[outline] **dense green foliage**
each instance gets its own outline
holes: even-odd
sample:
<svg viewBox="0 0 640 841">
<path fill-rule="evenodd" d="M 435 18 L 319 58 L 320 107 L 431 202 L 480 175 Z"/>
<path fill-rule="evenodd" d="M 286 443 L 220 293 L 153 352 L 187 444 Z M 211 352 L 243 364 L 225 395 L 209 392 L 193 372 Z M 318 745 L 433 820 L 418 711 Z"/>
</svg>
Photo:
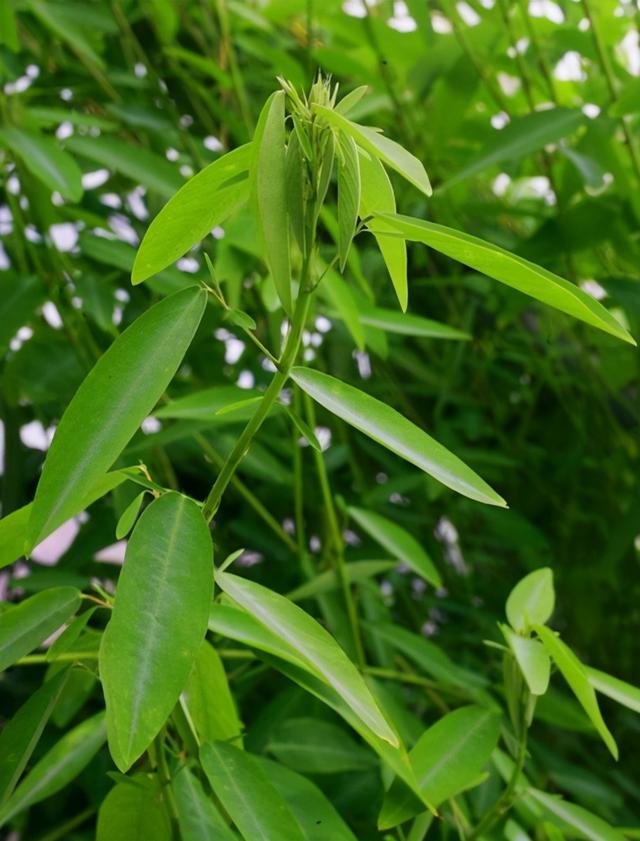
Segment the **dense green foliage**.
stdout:
<svg viewBox="0 0 640 841">
<path fill-rule="evenodd" d="M 358 2 L 183 0 L 7 0 L 0 7 L 0 361 L 3 458 L 0 535 L 0 830 L 24 841 L 227 841 L 349 841 L 445 839 L 620 839 L 640 837 L 637 662 L 640 483 L 638 375 L 640 219 L 640 68 L 637 8 L 608 0 Z"/>
</svg>

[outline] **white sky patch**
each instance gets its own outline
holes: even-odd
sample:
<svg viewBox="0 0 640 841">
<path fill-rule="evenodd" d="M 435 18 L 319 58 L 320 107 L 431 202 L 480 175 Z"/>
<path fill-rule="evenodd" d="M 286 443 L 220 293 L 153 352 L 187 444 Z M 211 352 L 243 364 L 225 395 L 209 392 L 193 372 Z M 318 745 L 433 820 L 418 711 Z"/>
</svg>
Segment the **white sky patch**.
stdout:
<svg viewBox="0 0 640 841">
<path fill-rule="evenodd" d="M 582 107 L 582 113 L 590 119 L 594 119 L 598 117 L 601 111 L 600 107 L 593 103 L 585 103 Z"/>
<path fill-rule="evenodd" d="M 325 451 L 331 446 L 332 436 L 331 430 L 327 427 L 321 426 L 316 426 L 314 429 L 315 434 L 322 451 Z"/>
<path fill-rule="evenodd" d="M 149 416 L 143 420 L 141 424 L 141 428 L 144 434 L 148 435 L 157 433 L 162 429 L 162 425 L 161 421 L 157 418 L 153 416 Z"/>
<path fill-rule="evenodd" d="M 5 271 L 9 269 L 10 265 L 10 261 L 6 252 L 3 246 L 2 242 L 0 242 L 0 271 Z"/>
<path fill-rule="evenodd" d="M 57 251 L 65 253 L 70 252 L 75 248 L 78 240 L 78 228 L 72 223 L 67 222 L 51 225 L 48 232 L 52 242 Z"/>
<path fill-rule="evenodd" d="M 55 133 L 58 140 L 64 140 L 72 136 L 74 132 L 74 127 L 72 123 L 68 121 L 65 121 L 58 126 Z"/>
<path fill-rule="evenodd" d="M 431 16 L 431 21 L 433 29 L 437 34 L 449 34 L 454 30 L 449 20 L 443 15 L 438 12 L 433 12 Z"/>
<path fill-rule="evenodd" d="M 46 429 L 40 421 L 34 420 L 22 426 L 20 430 L 20 439 L 25 446 L 31 449 L 36 449 L 42 451 L 47 451 L 53 437 L 54 428 Z"/>
<path fill-rule="evenodd" d="M 109 192 L 101 195 L 99 200 L 101 204 L 102 204 L 113 209 L 119 209 L 122 205 L 122 201 L 120 197 L 117 193 Z"/>
<path fill-rule="evenodd" d="M 510 96 L 514 95 L 521 87 L 521 82 L 519 78 L 503 72 L 498 72 L 497 78 L 501 88 L 505 95 Z"/>
<path fill-rule="evenodd" d="M 179 156 L 179 152 L 173 147 L 169 147 L 166 151 L 165 155 L 169 161 L 174 162 L 178 160 Z"/>
<path fill-rule="evenodd" d="M 365 351 L 354 350 L 353 355 L 356 360 L 359 374 L 362 379 L 370 379 L 372 372 L 371 363 L 369 355 Z"/>
<path fill-rule="evenodd" d="M 18 195 L 20 192 L 20 181 L 16 175 L 12 175 L 7 179 L 6 186 L 9 193 L 13 195 Z"/>
<path fill-rule="evenodd" d="M 145 78 L 147 75 L 147 67 L 143 63 L 139 62 L 134 65 L 134 72 L 137 78 Z"/>
<path fill-rule="evenodd" d="M 511 184 L 511 177 L 506 173 L 500 173 L 494 180 L 492 186 L 493 191 L 496 196 L 501 197 L 505 195 Z"/>
<path fill-rule="evenodd" d="M 137 246 L 139 242 L 138 236 L 127 217 L 121 214 L 112 214 L 108 219 L 110 225 L 119 240 L 129 243 L 131 245 Z"/>
<path fill-rule="evenodd" d="M 250 389 L 254 387 L 255 383 L 255 378 L 253 374 L 249 369 L 241 371 L 236 383 L 240 389 Z"/>
<path fill-rule="evenodd" d="M 624 65 L 630 74 L 634 76 L 640 76 L 640 34 L 634 29 L 629 29 L 618 46 L 617 51 Z"/>
<path fill-rule="evenodd" d="M 110 176 L 110 172 L 107 168 L 102 168 L 97 170 L 85 173 L 82 176 L 82 185 L 85 190 L 91 190 L 99 187 L 106 183 Z"/>
<path fill-rule="evenodd" d="M 552 0 L 532 0 L 529 4 L 529 13 L 532 17 L 545 18 L 551 22 L 557 24 L 562 24 L 565 19 L 562 9 L 557 3 Z"/>
<path fill-rule="evenodd" d="M 203 143 L 204 147 L 208 150 L 214 152 L 219 152 L 223 151 L 224 147 L 221 141 L 216 137 L 212 135 L 208 135 L 208 136 L 204 138 Z"/>
<path fill-rule="evenodd" d="M 553 72 L 555 78 L 561 81 L 586 81 L 587 75 L 583 68 L 583 62 L 582 57 L 577 51 L 567 51 L 557 63 Z"/>
<path fill-rule="evenodd" d="M 481 18 L 474 9 L 465 2 L 458 2 L 456 6 L 458 12 L 466 25 L 472 27 L 477 25 L 481 22 Z"/>
<path fill-rule="evenodd" d="M 342 7 L 344 12 L 351 17 L 362 18 L 366 16 L 366 9 L 363 0 L 346 0 Z"/>
<path fill-rule="evenodd" d="M 225 232 L 224 228 L 220 226 L 217 226 L 212 229 L 211 234 L 215 240 L 219 240 L 224 238 Z"/>
<path fill-rule="evenodd" d="M 179 270 L 187 273 L 192 274 L 197 272 L 199 268 L 199 264 L 198 260 L 193 257 L 184 257 L 177 261 L 176 265 Z"/>
<path fill-rule="evenodd" d="M 594 279 L 590 279 L 579 282 L 580 288 L 591 297 L 598 301 L 604 300 L 607 296 L 606 290 Z"/>
<path fill-rule="evenodd" d="M 33 224 L 25 225 L 24 232 L 25 236 L 29 241 L 34 243 L 38 243 L 42 241 L 42 235 L 38 231 Z"/>
<path fill-rule="evenodd" d="M 393 6 L 394 12 L 393 17 L 388 20 L 388 25 L 392 28 L 399 32 L 411 32 L 417 30 L 417 24 L 414 18 L 410 15 L 408 7 L 404 0 L 396 0 Z"/>
<path fill-rule="evenodd" d="M 505 112 L 501 111 L 493 115 L 490 120 L 491 124 L 494 129 L 500 130 L 504 128 L 509 122 L 509 117 Z"/>
<path fill-rule="evenodd" d="M 42 312 L 43 316 L 49 325 L 50 326 L 55 329 L 59 329 L 63 326 L 63 322 L 59 312 L 54 303 L 48 300 L 42 307 Z"/>
<path fill-rule="evenodd" d="M 31 554 L 32 559 L 41 565 L 51 566 L 55 565 L 58 561 L 72 545 L 78 533 L 80 526 L 76 518 L 74 518 L 64 523 L 43 541 L 39 545 L 35 547 Z"/>
<path fill-rule="evenodd" d="M 146 192 L 145 188 L 143 186 L 139 185 L 127 195 L 127 200 L 128 206 L 135 217 L 139 220 L 143 221 L 147 219 L 149 215 L 144 199 Z"/>
<path fill-rule="evenodd" d="M 63 101 L 68 102 L 73 99 L 73 92 L 70 88 L 65 88 L 60 90 L 59 96 Z"/>
<path fill-rule="evenodd" d="M 94 560 L 104 563 L 108 563 L 116 565 L 123 565 L 127 544 L 127 540 L 121 540 L 98 551 L 94 556 Z"/>
<path fill-rule="evenodd" d="M 244 342 L 231 335 L 225 342 L 225 363 L 232 365 L 238 362 L 246 347 Z"/>
<path fill-rule="evenodd" d="M 189 164 L 185 164 L 179 167 L 179 171 L 181 175 L 185 178 L 189 178 L 193 176 L 194 172 L 193 168 Z"/>
</svg>

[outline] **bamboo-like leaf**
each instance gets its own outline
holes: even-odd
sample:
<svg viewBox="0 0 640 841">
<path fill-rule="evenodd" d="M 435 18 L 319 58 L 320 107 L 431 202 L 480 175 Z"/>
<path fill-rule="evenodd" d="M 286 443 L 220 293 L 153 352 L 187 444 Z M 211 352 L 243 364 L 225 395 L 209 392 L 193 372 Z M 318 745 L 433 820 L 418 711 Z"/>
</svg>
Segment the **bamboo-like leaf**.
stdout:
<svg viewBox="0 0 640 841">
<path fill-rule="evenodd" d="M 238 836 L 228 826 L 209 795 L 205 791 L 199 779 L 185 766 L 175 776 L 172 780 L 172 789 L 177 809 L 181 841 L 237 841 Z"/>
<path fill-rule="evenodd" d="M 118 839 L 129 841 L 171 841 L 172 837 L 171 825 L 166 810 L 162 802 L 160 788 L 143 777 L 138 779 L 134 777 L 131 781 L 120 783 L 113 787 L 102 802 L 98 813 L 96 841 L 114 841 Z"/>
<path fill-rule="evenodd" d="M 292 379 L 310 396 L 326 409 L 354 427 L 462 495 L 483 503 L 506 507 L 505 501 L 482 479 L 456 456 L 389 406 L 357 389 L 329 375 L 303 367 L 295 367 L 291 374 Z"/>
<path fill-rule="evenodd" d="M 80 593 L 75 587 L 54 587 L 36 594 L 16 605 L 11 607 L 0 614 L 0 673 L 34 649 L 55 631 L 76 611 L 80 604 Z"/>
<path fill-rule="evenodd" d="M 258 761 L 249 754 L 228 743 L 220 742 L 210 742 L 202 746 L 200 753 L 201 764 L 214 791 L 240 831 L 245 841 L 306 841 L 299 826 L 277 789 L 272 785 Z"/>
<path fill-rule="evenodd" d="M 0 144 L 6 146 L 21 159 L 30 172 L 52 191 L 56 191 L 69 200 L 77 202 L 82 198 L 83 192 L 81 171 L 73 157 L 61 149 L 56 140 L 46 136 L 13 127 L 7 126 L 0 131 Z"/>
<path fill-rule="evenodd" d="M 340 156 L 338 162 L 338 203 L 337 207 L 338 219 L 338 239 L 340 263 L 340 269 L 343 273 L 355 230 L 360 202 L 360 193 L 361 187 L 359 158 L 355 141 L 347 135 L 340 134 L 339 139 L 339 146 Z"/>
<path fill-rule="evenodd" d="M 460 340 L 468 340 L 472 337 L 467 333 L 445 324 L 410 313 L 398 313 L 397 311 L 380 308 L 367 308 L 360 311 L 360 320 L 362 324 L 382 329 L 389 333 L 425 338 Z"/>
<path fill-rule="evenodd" d="M 228 573 L 217 573 L 216 579 L 220 587 L 246 610 L 296 651 L 301 661 L 338 691 L 353 710 L 374 733 L 394 746 L 398 744 L 398 739 L 381 712 L 360 674 L 330 634 L 312 617 L 288 599 L 262 586 Z"/>
<path fill-rule="evenodd" d="M 340 113 L 320 105 L 315 105 L 314 110 L 321 118 L 336 128 L 352 137 L 358 145 L 370 154 L 394 170 L 428 196 L 432 194 L 431 186 L 423 164 L 413 155 L 397 143 L 370 127 L 361 125 L 349 120 Z"/>
<path fill-rule="evenodd" d="M 326 570 L 288 593 L 287 597 L 293 601 L 300 601 L 304 599 L 316 597 L 339 587 L 340 583 L 335 570 Z M 372 577 L 389 571 L 397 567 L 397 561 L 377 560 L 365 560 L 345 564 L 346 579 L 350 583 L 356 583 L 367 580 Z"/>
<path fill-rule="evenodd" d="M 4 825 L 13 817 L 38 802 L 57 793 L 78 776 L 101 747 L 106 739 L 104 712 L 100 712 L 91 718 L 87 719 L 64 735 L 38 762 L 23 779 L 10 797 L 0 809 L 0 826 Z"/>
<path fill-rule="evenodd" d="M 556 795 L 551 795 L 530 786 L 526 791 L 561 828 L 571 832 L 571 836 L 592 841 L 625 841 L 626 835 L 614 828 L 597 816 L 582 807 L 564 800 Z"/>
<path fill-rule="evenodd" d="M 285 765 L 301 773 L 312 774 L 329 774 L 369 769 L 376 766 L 375 756 L 357 744 L 344 729 L 322 719 L 304 718 L 289 718 L 279 723 L 270 733 L 265 749 Z"/>
<path fill-rule="evenodd" d="M 327 268 L 324 273 L 323 279 L 319 291 L 323 298 L 327 299 L 335 310 L 351 335 L 356 346 L 362 351 L 365 346 L 364 333 L 357 304 L 350 287 L 335 269 Z"/>
<path fill-rule="evenodd" d="M 589 667 L 585 667 L 589 682 L 594 689 L 612 699 L 618 703 L 636 712 L 640 713 L 640 690 L 639 688 L 619 679 L 599 670 Z"/>
<path fill-rule="evenodd" d="M 125 509 L 121 515 L 116 526 L 115 536 L 117 540 L 123 539 L 132 529 L 138 516 L 142 503 L 147 492 L 142 490 L 131 502 Z"/>
<path fill-rule="evenodd" d="M 615 741 L 602 717 L 595 692 L 590 682 L 584 666 L 569 647 L 565 644 L 555 632 L 545 626 L 536 625 L 535 630 L 545 647 L 548 653 L 562 674 L 572 691 L 610 751 L 614 758 L 618 759 L 618 749 Z"/>
<path fill-rule="evenodd" d="M 373 512 L 355 507 L 349 507 L 349 513 L 360 527 L 393 556 L 408 566 L 415 572 L 435 587 L 441 586 L 442 582 L 440 575 L 426 551 L 411 534 L 402 527 L 385 517 Z"/>
<path fill-rule="evenodd" d="M 47 455 L 30 516 L 27 536 L 29 550 L 56 525 L 81 510 L 83 502 L 93 487 L 111 466 L 163 393 L 179 366 L 200 322 L 206 303 L 206 293 L 198 287 L 193 286 L 160 301 L 141 316 L 118 338 L 98 361 L 79 388 L 63 415 Z"/>
<path fill-rule="evenodd" d="M 525 631 L 531 626 L 537 624 L 545 624 L 551 617 L 555 603 L 555 597 L 553 581 L 553 571 L 548 567 L 544 567 L 530 573 L 520 580 L 515 586 L 508 597 L 506 604 L 506 615 L 513 629 L 520 632 Z"/>
<path fill-rule="evenodd" d="M 378 217 L 388 232 L 399 234 L 408 240 L 421 242 L 462 263 L 534 298 L 628 343 L 635 345 L 635 341 L 609 311 L 577 286 L 541 267 L 486 241 L 443 226 L 406 216 L 384 214 Z"/>
<path fill-rule="evenodd" d="M 287 212 L 286 161 L 285 130 L 285 91 L 279 91 L 272 97 L 270 106 L 265 118 L 264 128 L 257 153 L 256 190 L 260 222 L 263 233 L 267 262 L 271 272 L 280 301 L 286 312 L 291 312 L 291 278 L 289 240 L 289 224 Z"/>
<path fill-rule="evenodd" d="M 223 385 L 193 392 L 177 400 L 173 400 L 157 409 L 154 414 L 159 418 L 166 418 L 211 421 L 222 413 L 225 408 L 245 400 L 260 397 L 260 392 L 253 390 L 242 389 L 237 386 Z"/>
<path fill-rule="evenodd" d="M 189 179 L 167 203 L 150 224 L 137 252 L 132 272 L 132 283 L 138 284 L 169 266 L 181 257 L 194 245 L 206 237 L 214 227 L 222 222 L 246 202 L 248 195 L 248 183 L 246 178 L 239 180 L 250 166 L 252 155 L 252 144 L 246 144 L 223 156 Z"/>
<path fill-rule="evenodd" d="M 129 541 L 111 618 L 102 639 L 99 664 L 106 704 L 110 751 L 117 766 L 124 772 L 144 752 L 164 724 L 185 685 L 205 635 L 213 589 L 212 559 L 213 551 L 209 529 L 196 503 L 176 493 L 168 493 L 153 502 L 145 511 L 136 525 Z"/>
<path fill-rule="evenodd" d="M 517 662 L 531 694 L 539 696 L 546 694 L 549 683 L 551 662 L 548 654 L 540 641 L 515 634 L 511 629 L 504 625 L 500 625 L 501 630 Z"/>
<path fill-rule="evenodd" d="M 369 89 L 367 85 L 357 87 L 344 96 L 336 105 L 334 110 L 340 114 L 346 116 L 350 110 L 354 108 L 367 93 Z"/>
<path fill-rule="evenodd" d="M 478 706 L 466 706 L 447 714 L 426 731 L 409 754 L 422 793 L 436 806 L 480 781 L 480 776 L 498 742 L 500 731 L 500 718 L 496 711 Z M 382 830 L 393 827 L 424 810 L 405 785 L 396 781 L 386 794 L 378 824 Z"/>
</svg>

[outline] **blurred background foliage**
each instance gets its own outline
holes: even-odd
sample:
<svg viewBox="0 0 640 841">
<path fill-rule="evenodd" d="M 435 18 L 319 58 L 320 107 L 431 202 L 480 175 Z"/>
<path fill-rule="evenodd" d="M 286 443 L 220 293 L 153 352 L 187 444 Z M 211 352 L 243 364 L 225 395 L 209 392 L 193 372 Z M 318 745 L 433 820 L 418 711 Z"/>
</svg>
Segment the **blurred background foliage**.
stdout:
<svg viewBox="0 0 640 841">
<path fill-rule="evenodd" d="M 400 210 L 481 236 L 565 276 L 613 309 L 636 337 L 640 336 L 640 61 L 638 5 L 616 0 L 408 0 L 404 2 L 265 0 L 3 0 L 0 11 L 0 366 L 3 434 L 2 515 L 31 500 L 43 455 L 62 410 L 87 370 L 120 331 L 158 297 L 207 275 L 202 252 L 210 254 L 231 303 L 250 313 L 269 345 L 276 346 L 280 319 L 265 317 L 277 304 L 263 271 L 256 234 L 246 219 L 236 219 L 144 287 L 130 287 L 129 274 L 137 244 L 154 214 L 190 174 L 251 137 L 258 111 L 280 75 L 306 89 L 319 68 L 339 82 L 342 93 L 365 83 L 371 90 L 352 117 L 380 127 L 423 160 L 436 191 L 429 201 L 395 178 Z M 372 244 L 360 236 L 343 284 L 328 285 L 306 341 L 306 359 L 395 406 L 475 468 L 510 502 L 506 512 L 460 498 L 318 410 L 318 422 L 334 490 L 348 503 L 371 508 L 410 528 L 444 570 L 446 586 L 436 594 L 400 570 L 361 590 L 362 609 L 372 622 L 383 618 L 431 636 L 459 663 L 487 673 L 498 664 L 481 640 L 494 637 L 507 592 L 525 572 L 548 563 L 555 571 L 559 608 L 554 623 L 586 662 L 632 682 L 638 678 L 640 467 L 637 351 L 417 245 L 410 248 L 410 311 L 470 332 L 470 342 L 448 342 L 390 334 L 358 320 L 363 304 L 396 307 L 383 265 Z M 248 457 L 215 525 L 218 557 L 244 545 L 254 578 L 285 593 L 302 582 L 290 529 L 293 513 L 290 428 L 274 415 Z M 538 757 L 554 757 L 551 785 L 622 824 L 638 817 L 638 726 L 629 712 L 604 704 L 624 750 L 619 769 L 600 775 L 605 749 L 584 733 L 575 707 L 559 691 L 542 709 L 535 734 Z M 219 460 L 231 447 L 245 415 L 200 417 L 196 408 L 180 419 L 149 418 L 121 462 L 143 461 L 158 481 L 204 498 Z M 136 491 L 120 488 L 38 554 L 1 575 L 3 596 L 113 576 L 100 557 L 116 557 L 114 522 Z M 170 394 L 175 398 L 216 386 L 251 390 L 268 382 L 269 372 L 234 324 L 211 306 Z M 280 677 L 242 675 L 233 684 L 245 722 L 255 724 L 253 746 L 259 749 L 262 706 L 287 686 Z M 320 568 L 325 522 L 311 452 L 303 449 L 307 536 Z M 367 831 L 367 773 L 351 784 L 339 775 L 330 779 L 333 803 Z M 378 557 L 380 550 L 363 535 L 349 532 L 348 560 Z M 7 689 L 6 715 L 29 691 L 31 675 L 23 670 Z M 98 803 L 102 793 L 85 774 L 89 800 Z M 353 336 L 363 329 L 366 347 L 356 350 Z M 46 808 L 65 814 L 62 799 Z"/>
</svg>

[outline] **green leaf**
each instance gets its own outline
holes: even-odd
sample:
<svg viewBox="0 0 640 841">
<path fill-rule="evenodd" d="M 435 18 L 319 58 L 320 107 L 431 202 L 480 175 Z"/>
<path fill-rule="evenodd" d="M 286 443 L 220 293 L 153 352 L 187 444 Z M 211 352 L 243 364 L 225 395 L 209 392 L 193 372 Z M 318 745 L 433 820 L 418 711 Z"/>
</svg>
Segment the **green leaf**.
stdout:
<svg viewBox="0 0 640 841">
<path fill-rule="evenodd" d="M 75 644 L 77 643 L 91 618 L 97 609 L 95 606 L 86 610 L 71 621 L 64 631 L 53 643 L 47 650 L 46 657 L 49 662 L 55 661 L 58 656 L 72 649 Z"/>
<path fill-rule="evenodd" d="M 317 438 L 313 429 L 297 414 L 288 407 L 286 407 L 286 413 L 298 431 L 306 440 L 310 446 L 314 448 L 318 452 L 322 452 L 322 448 Z"/>
<path fill-rule="evenodd" d="M 2 272 L 0 276 L 0 306 L 2 310 L 2 318 L 0 322 L 0 356 L 5 355 L 11 340 L 22 325 L 28 325 L 34 318 L 36 309 L 46 300 L 46 289 L 40 278 L 35 275 L 16 275 L 10 272 Z"/>
<path fill-rule="evenodd" d="M 331 569 L 324 571 L 287 594 L 288 598 L 293 601 L 297 601 L 318 596 L 336 589 L 341 585 L 335 570 Z M 349 583 L 357 583 L 391 570 L 397 567 L 397 561 L 378 560 L 365 560 L 345 564 L 345 570 L 346 578 Z"/>
<path fill-rule="evenodd" d="M 219 158 L 188 180 L 167 203 L 150 224 L 138 249 L 132 271 L 132 284 L 138 284 L 166 268 L 187 253 L 191 247 L 206 237 L 214 227 L 222 222 L 246 202 L 248 194 L 248 179 L 238 180 L 239 176 L 246 172 L 251 162 L 252 152 L 251 144 L 246 144 Z"/>
<path fill-rule="evenodd" d="M 134 776 L 132 780 L 118 784 L 112 788 L 103 801 L 98 813 L 96 841 L 114 841 L 118 839 L 130 841 L 171 841 L 172 837 L 171 825 L 162 801 L 161 790 L 143 778 L 138 780 Z"/>
<path fill-rule="evenodd" d="M 337 206 L 338 222 L 338 239 L 340 264 L 340 272 L 344 271 L 349 251 L 354 234 L 360 205 L 360 189 L 361 191 L 359 157 L 355 142 L 351 137 L 341 134 L 339 138 L 338 181 L 338 202 Z"/>
<path fill-rule="evenodd" d="M 205 640 L 201 646 L 181 697 L 181 702 L 194 726 L 200 742 L 220 740 L 224 741 L 231 740 L 236 744 L 242 745 L 242 728 L 223 664 L 215 648 Z"/>
<path fill-rule="evenodd" d="M 392 555 L 430 583 L 435 587 L 440 587 L 442 583 L 440 575 L 426 551 L 410 533 L 392 521 L 376 513 L 355 507 L 349 507 L 348 513 L 364 531 Z"/>
<path fill-rule="evenodd" d="M 516 632 L 526 632 L 533 624 L 545 624 L 550 618 L 553 612 L 555 603 L 555 596 L 553 580 L 553 571 L 548 567 L 543 567 L 528 574 L 517 583 L 507 598 L 506 607 L 506 614 L 510 624 Z"/>
<path fill-rule="evenodd" d="M 640 689 L 628 683 L 599 670 L 589 667 L 585 667 L 589 682 L 595 690 L 634 711 L 640 713 Z"/>
<path fill-rule="evenodd" d="M 124 564 L 119 580 L 113 612 L 102 639 L 99 664 L 106 704 L 110 751 L 118 768 L 124 772 L 146 750 L 169 716 L 185 685 L 205 635 L 213 589 L 212 563 L 213 551 L 209 529 L 196 503 L 176 493 L 168 493 L 151 503 L 140 518 L 128 543 Z"/>
<path fill-rule="evenodd" d="M 462 495 L 487 504 L 506 507 L 505 501 L 485 482 L 456 456 L 389 406 L 351 386 L 329 375 L 303 367 L 294 367 L 291 374 L 292 379 L 310 396 L 326 409 L 376 441 Z"/>
<path fill-rule="evenodd" d="M 224 316 L 224 320 L 245 330 L 252 331 L 256 330 L 257 325 L 254 319 L 246 313 L 238 309 L 233 309 L 233 308 L 226 311 Z"/>
<path fill-rule="evenodd" d="M 620 339 L 635 346 L 635 341 L 610 312 L 578 287 L 549 271 L 486 241 L 443 226 L 405 216 L 384 214 L 378 218 L 384 222 L 387 231 L 397 232 L 406 239 L 421 242 L 454 259 L 511 287 Z"/>
<path fill-rule="evenodd" d="M 625 841 L 625 834 L 615 829 L 600 818 L 582 807 L 564 800 L 556 795 L 552 795 L 531 787 L 526 791 L 536 802 L 540 804 L 548 815 L 557 822 L 560 827 L 570 832 L 572 837 L 576 837 L 590 841 Z"/>
<path fill-rule="evenodd" d="M 0 614 L 0 673 L 38 646 L 63 624 L 80 606 L 80 593 L 75 587 L 54 587 L 34 595 Z"/>
<path fill-rule="evenodd" d="M 376 214 L 395 213 L 396 206 L 393 188 L 385 169 L 377 158 L 360 153 L 360 165 L 362 184 L 359 213 L 362 220 Z M 408 303 L 407 258 L 406 244 L 402 239 L 385 236 L 378 236 L 377 232 L 386 226 L 373 218 L 367 224 L 369 229 L 374 235 L 392 282 L 402 310 L 406 311 Z"/>
<path fill-rule="evenodd" d="M 63 415 L 47 455 L 36 493 L 28 528 L 29 551 L 46 534 L 52 530 L 52 524 L 62 522 L 82 509 L 82 503 L 92 488 L 110 467 L 153 408 L 176 372 L 200 322 L 206 303 L 206 293 L 198 287 L 193 286 L 162 300 L 149 309 L 121 334 L 99 360 L 82 383 Z"/>
<path fill-rule="evenodd" d="M 628 114 L 632 114 L 640 112 L 640 78 L 631 78 L 625 84 L 609 107 L 608 111 L 611 116 L 619 118 Z"/>
<path fill-rule="evenodd" d="M 263 234 L 267 263 L 273 278 L 280 302 L 287 313 L 291 313 L 291 279 L 289 237 L 289 225 L 287 213 L 286 158 L 285 133 L 285 94 L 283 90 L 273 94 L 265 119 L 264 128 L 257 153 L 256 189 L 260 223 Z"/>
<path fill-rule="evenodd" d="M 237 841 L 237 836 L 228 826 L 209 795 L 205 791 L 199 780 L 188 768 L 183 767 L 172 780 L 172 787 L 177 809 L 181 841 Z"/>
<path fill-rule="evenodd" d="M 65 198 L 77 203 L 82 198 L 83 192 L 81 171 L 72 156 L 63 151 L 55 140 L 47 136 L 12 127 L 5 127 L 0 132 L 0 144 L 6 145 L 14 154 L 20 157 L 27 169 L 49 189 L 60 193 Z"/>
<path fill-rule="evenodd" d="M 349 286 L 335 269 L 327 268 L 324 272 L 322 281 L 319 287 L 319 291 L 323 298 L 327 299 L 336 311 L 339 317 L 344 323 L 357 347 L 362 351 L 365 346 L 365 338 L 357 303 Z"/>
<path fill-rule="evenodd" d="M 445 189 L 469 177 L 490 167 L 508 160 L 519 160 L 573 133 L 586 120 L 580 109 L 550 108 L 514 118 L 504 129 L 495 132 L 495 137 L 461 170 L 445 183 Z"/>
<path fill-rule="evenodd" d="M 357 87 L 352 91 L 345 95 L 336 105 L 334 110 L 338 113 L 346 116 L 351 109 L 354 108 L 367 93 L 369 89 L 368 85 L 363 85 Z"/>
<path fill-rule="evenodd" d="M 216 579 L 221 589 L 237 602 L 248 612 L 296 651 L 301 661 L 313 672 L 319 675 L 338 692 L 367 726 L 378 736 L 395 746 L 399 743 L 397 737 L 385 719 L 359 672 L 333 638 L 316 620 L 288 599 L 258 584 L 227 573 L 217 573 Z"/>
<path fill-rule="evenodd" d="M 538 696 L 545 695 L 549 684 L 551 661 L 541 642 L 514 633 L 506 625 L 500 625 L 501 630 L 513 654 L 524 677 L 531 694 Z"/>
<path fill-rule="evenodd" d="M 0 735 L 0 755 L 2 759 L 0 766 L 0 804 L 4 803 L 13 792 L 18 781 L 28 763 L 66 683 L 70 671 L 66 669 L 59 672 L 39 687 L 4 726 Z"/>
<path fill-rule="evenodd" d="M 147 492 L 142 490 L 125 509 L 121 515 L 116 526 L 115 536 L 117 540 L 123 539 L 132 529 L 138 516 L 142 503 Z"/>
<path fill-rule="evenodd" d="M 290 718 L 283 721 L 270 732 L 266 750 L 274 755 L 280 762 L 298 772 L 310 774 L 329 774 L 368 769 L 377 765 L 374 755 L 357 744 L 345 730 L 329 722 L 312 718 Z"/>
<path fill-rule="evenodd" d="M 290 229 L 302 255 L 306 250 L 306 219 L 304 195 L 305 187 L 305 175 L 302 149 L 297 132 L 293 131 L 289 137 L 286 153 L 286 200 Z"/>
<path fill-rule="evenodd" d="M 571 689 L 615 759 L 618 759 L 618 749 L 615 741 L 602 717 L 595 692 L 589 681 L 588 675 L 584 666 L 569 647 L 565 644 L 555 632 L 543 625 L 536 625 L 535 630 L 545 647 L 548 653 L 562 674 Z"/>
<path fill-rule="evenodd" d="M 79 775 L 102 746 L 106 738 L 104 711 L 90 717 L 64 735 L 39 761 L 24 778 L 7 801 L 0 809 L 0 826 L 4 825 L 16 815 L 33 805 L 55 794 L 66 786 Z"/>
<path fill-rule="evenodd" d="M 390 333 L 415 337 L 460 340 L 470 340 L 471 336 L 465 332 L 433 320 L 417 315 L 379 308 L 365 308 L 360 310 L 360 320 L 362 324 L 382 329 Z"/>
<path fill-rule="evenodd" d="M 0 44 L 6 45 L 8 49 L 15 53 L 19 52 L 20 44 L 18 36 L 16 16 L 12 4 L 12 0 L 8 0 L 8 2 L 3 2 L 0 8 Z"/>
<path fill-rule="evenodd" d="M 358 145 L 371 155 L 390 167 L 428 196 L 432 194 L 431 186 L 426 172 L 422 163 L 414 156 L 396 142 L 386 137 L 371 127 L 361 125 L 349 120 L 340 113 L 320 105 L 314 105 L 313 109 L 324 120 L 334 127 L 352 137 Z"/>
<path fill-rule="evenodd" d="M 216 795 L 237 826 L 246 841 L 306 841 L 295 819 L 277 789 L 271 784 L 267 775 L 257 760 L 247 753 L 227 743 L 215 742 L 203 745 L 200 752 L 201 764 Z"/>
<path fill-rule="evenodd" d="M 164 158 L 137 144 L 106 136 L 94 137 L 75 135 L 67 140 L 66 147 L 76 154 L 98 163 L 121 174 L 146 187 L 160 196 L 169 199 L 183 184 L 183 180 L 174 164 Z"/>
<path fill-rule="evenodd" d="M 447 714 L 426 731 L 409 754 L 421 790 L 427 799 L 436 806 L 465 790 L 478 781 L 496 746 L 500 735 L 500 717 L 495 711 L 478 706 L 466 706 Z M 381 830 L 393 827 L 424 810 L 402 783 L 395 781 L 386 795 L 378 822 Z"/>
<path fill-rule="evenodd" d="M 154 414 L 159 418 L 168 418 L 198 420 L 213 420 L 225 408 L 246 400 L 263 396 L 256 390 L 250 390 L 242 389 L 237 386 L 221 385 L 215 387 L 193 392 L 182 398 L 173 400 L 157 409 Z"/>
</svg>

